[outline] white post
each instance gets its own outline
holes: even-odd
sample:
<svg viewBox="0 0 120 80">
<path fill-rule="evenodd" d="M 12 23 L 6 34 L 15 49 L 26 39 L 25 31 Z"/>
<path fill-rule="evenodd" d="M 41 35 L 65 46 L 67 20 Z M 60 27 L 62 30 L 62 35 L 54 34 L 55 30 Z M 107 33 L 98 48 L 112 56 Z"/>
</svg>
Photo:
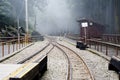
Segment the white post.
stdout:
<svg viewBox="0 0 120 80">
<path fill-rule="evenodd" d="M 17 18 L 17 22 L 18 34 L 18 45 L 21 45 L 20 44 L 20 35 L 19 28 L 20 30 L 19 23 L 19 18 Z M 20 47 L 21 46 L 19 46 L 19 47 Z"/>
<path fill-rule="evenodd" d="M 84 31 L 85 43 L 87 42 L 87 32 L 88 22 L 84 22 L 81 24 L 84 29 Z"/>
<path fill-rule="evenodd" d="M 87 41 L 87 30 L 86 32 L 87 29 L 86 28 L 88 27 L 84 27 L 84 32 L 85 40 L 85 44 Z"/>
<path fill-rule="evenodd" d="M 25 0 L 25 10 L 26 22 L 26 31 L 28 34 L 28 0 Z"/>
<path fill-rule="evenodd" d="M 28 43 L 28 0 L 25 0 L 25 13 L 26 19 L 25 17 L 26 21 L 26 31 L 25 42 Z"/>
<path fill-rule="evenodd" d="M 37 24 L 36 19 L 36 14 L 35 17 L 34 29 L 36 32 L 36 24 L 37 26 L 36 22 Z"/>
</svg>

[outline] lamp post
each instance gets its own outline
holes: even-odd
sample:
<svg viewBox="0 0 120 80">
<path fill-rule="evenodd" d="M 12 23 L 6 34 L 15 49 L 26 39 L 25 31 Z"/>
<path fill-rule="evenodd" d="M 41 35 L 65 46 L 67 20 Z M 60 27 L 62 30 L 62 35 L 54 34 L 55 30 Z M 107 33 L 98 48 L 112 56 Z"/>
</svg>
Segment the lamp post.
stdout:
<svg viewBox="0 0 120 80">
<path fill-rule="evenodd" d="M 34 29 L 36 32 L 36 24 L 37 26 L 36 18 L 36 14 L 35 17 Z"/>
<path fill-rule="evenodd" d="M 28 0 L 25 0 L 25 16 L 26 28 L 26 42 L 28 42 Z"/>
<path fill-rule="evenodd" d="M 19 29 L 20 31 L 19 22 L 19 18 L 17 18 L 17 27 L 18 31 L 17 29 L 18 37 L 18 46 L 20 43 L 20 34 Z M 20 46 L 19 45 L 19 47 L 20 47 Z"/>
<path fill-rule="evenodd" d="M 23 5 L 18 15 L 17 16 L 17 28 L 18 40 L 18 44 L 20 44 L 20 27 L 21 29 L 20 24 L 20 16 L 23 10 Z M 15 8 L 14 9 L 15 11 Z M 17 12 L 16 13 L 17 15 Z"/>
<path fill-rule="evenodd" d="M 88 26 L 88 22 L 82 22 L 81 25 L 84 29 L 84 31 L 85 43 L 87 42 L 87 29 L 86 29 Z"/>
</svg>

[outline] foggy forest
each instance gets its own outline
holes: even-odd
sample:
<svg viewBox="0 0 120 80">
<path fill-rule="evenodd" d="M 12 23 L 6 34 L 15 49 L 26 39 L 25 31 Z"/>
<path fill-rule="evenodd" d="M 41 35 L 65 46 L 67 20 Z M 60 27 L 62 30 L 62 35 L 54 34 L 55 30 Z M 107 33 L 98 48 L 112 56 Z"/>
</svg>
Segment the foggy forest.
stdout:
<svg viewBox="0 0 120 80">
<path fill-rule="evenodd" d="M 105 33 L 110 33 L 110 34 L 114 33 L 116 34 L 120 33 L 120 0 L 28 0 L 28 17 L 29 33 L 36 31 L 40 33 L 41 34 L 54 34 L 56 35 L 62 33 L 70 33 L 79 34 L 79 25 L 77 21 L 77 20 L 82 19 L 88 19 L 101 24 L 105 26 Z M 18 19 L 19 21 L 19 25 L 22 29 L 21 31 L 21 35 L 24 35 L 26 29 L 25 22 L 25 0 L 0 0 L 0 35 L 1 37 L 6 36 L 15 36 L 17 35 L 17 31 Z"/>
</svg>

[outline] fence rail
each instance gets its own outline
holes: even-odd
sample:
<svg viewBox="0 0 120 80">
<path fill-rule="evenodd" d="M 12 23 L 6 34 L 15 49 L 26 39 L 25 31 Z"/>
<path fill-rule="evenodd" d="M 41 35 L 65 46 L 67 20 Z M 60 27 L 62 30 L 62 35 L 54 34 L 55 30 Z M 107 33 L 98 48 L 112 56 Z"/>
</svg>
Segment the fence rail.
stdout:
<svg viewBox="0 0 120 80">
<path fill-rule="evenodd" d="M 30 43 L 27 43 L 25 37 L 21 37 L 19 40 L 14 38 L 8 37 L 9 38 L 5 37 L 7 38 L 3 37 L 5 38 L 1 38 L 0 39 L 2 39 L 2 42 L 0 42 L 0 54 L 1 56 L 0 57 L 4 57 L 6 55 L 18 50 L 18 49 L 22 49 L 21 48 L 26 46 Z M 4 39 L 5 39 L 5 40 L 4 41 Z"/>
<path fill-rule="evenodd" d="M 105 41 L 117 44 L 120 44 L 120 34 L 103 34 L 102 36 L 102 40 Z"/>
<path fill-rule="evenodd" d="M 120 34 L 104 34 L 103 33 L 102 38 L 97 38 L 87 39 L 87 43 L 89 46 L 91 48 L 103 53 L 106 54 L 106 55 L 111 57 L 114 56 L 120 57 Z M 70 36 L 66 36 L 67 38 L 72 39 L 78 41 L 80 41 L 85 42 L 85 38 L 83 37 L 78 37 Z"/>
<path fill-rule="evenodd" d="M 120 56 L 120 45 L 112 43 L 100 41 L 91 39 L 86 40 L 88 41 L 88 43 L 89 47 L 98 51 L 101 52 L 105 53 L 107 56 Z"/>
</svg>

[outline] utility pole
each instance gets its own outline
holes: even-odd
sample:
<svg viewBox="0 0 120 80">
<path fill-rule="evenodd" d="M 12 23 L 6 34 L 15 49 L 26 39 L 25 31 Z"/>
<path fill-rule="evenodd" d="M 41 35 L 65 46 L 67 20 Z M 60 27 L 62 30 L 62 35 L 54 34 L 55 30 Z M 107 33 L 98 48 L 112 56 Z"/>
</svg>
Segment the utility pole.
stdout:
<svg viewBox="0 0 120 80">
<path fill-rule="evenodd" d="M 25 16 L 26 26 L 26 43 L 28 43 L 28 0 L 25 0 L 25 14 L 26 18 Z"/>
<path fill-rule="evenodd" d="M 87 45 L 87 32 L 88 22 L 82 22 L 81 24 L 84 30 L 84 36 L 85 42 Z"/>
<path fill-rule="evenodd" d="M 36 32 L 36 24 L 37 26 L 36 22 L 37 24 L 36 19 L 36 14 L 35 17 L 34 29 Z"/>
<path fill-rule="evenodd" d="M 19 28 L 20 30 L 19 23 L 19 17 L 17 17 L 17 24 L 18 32 L 17 30 L 18 36 L 18 45 L 20 45 L 20 33 Z M 20 46 L 19 47 L 20 49 Z"/>
<path fill-rule="evenodd" d="M 20 23 L 20 16 L 23 10 L 23 5 L 18 15 L 17 16 L 17 29 L 18 39 L 18 43 L 20 49 L 20 28 L 21 30 Z M 16 10 L 15 7 L 14 9 Z M 17 12 L 16 13 L 17 15 Z"/>
</svg>

